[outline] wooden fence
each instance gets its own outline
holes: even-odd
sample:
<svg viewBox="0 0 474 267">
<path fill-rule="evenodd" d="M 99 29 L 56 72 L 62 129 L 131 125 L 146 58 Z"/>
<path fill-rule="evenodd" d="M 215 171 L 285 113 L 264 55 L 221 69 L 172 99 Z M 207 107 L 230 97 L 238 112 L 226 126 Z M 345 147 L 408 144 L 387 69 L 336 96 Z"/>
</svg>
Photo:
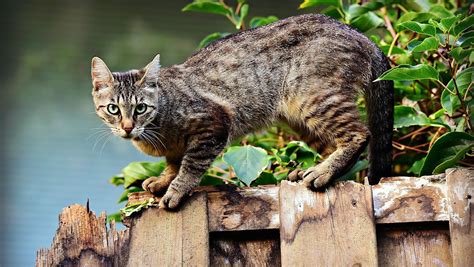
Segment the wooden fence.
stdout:
<svg viewBox="0 0 474 267">
<path fill-rule="evenodd" d="M 86 207 L 75 205 L 65 208 L 60 216 L 60 224 L 50 249 L 40 249 L 37 254 L 37 266 L 281 266 L 474 266 L 474 169 L 449 169 L 446 174 L 416 178 L 412 177 L 395 177 L 383 179 L 379 185 L 372 186 L 348 182 L 338 183 L 324 192 L 316 193 L 296 183 L 284 182 L 279 186 L 238 189 L 233 187 L 201 188 L 182 206 L 179 212 L 171 212 L 156 208 L 150 208 L 128 220 L 128 229 L 121 231 L 116 230 L 113 222 L 107 231 L 104 212 L 98 218 Z M 130 196 L 129 202 L 141 201 L 152 196 L 146 193 L 135 193 Z"/>
</svg>

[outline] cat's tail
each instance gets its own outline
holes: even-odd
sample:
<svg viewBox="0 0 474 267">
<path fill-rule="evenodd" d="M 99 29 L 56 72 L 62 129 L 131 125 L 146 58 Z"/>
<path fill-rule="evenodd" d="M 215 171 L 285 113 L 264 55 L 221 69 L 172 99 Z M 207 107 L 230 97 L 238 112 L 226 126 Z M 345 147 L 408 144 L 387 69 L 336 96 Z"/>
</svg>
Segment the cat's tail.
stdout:
<svg viewBox="0 0 474 267">
<path fill-rule="evenodd" d="M 371 138 L 369 144 L 369 170 L 368 175 L 370 184 L 375 184 L 379 182 L 380 178 L 385 177 L 389 177 L 391 174 L 393 122 L 394 110 L 393 81 L 381 81 L 373 82 L 383 73 L 390 68 L 388 61 L 384 54 L 377 48 L 375 53 L 372 58 L 372 80 L 371 85 L 365 93 L 365 98 L 367 114 L 368 126 L 371 133 Z"/>
</svg>

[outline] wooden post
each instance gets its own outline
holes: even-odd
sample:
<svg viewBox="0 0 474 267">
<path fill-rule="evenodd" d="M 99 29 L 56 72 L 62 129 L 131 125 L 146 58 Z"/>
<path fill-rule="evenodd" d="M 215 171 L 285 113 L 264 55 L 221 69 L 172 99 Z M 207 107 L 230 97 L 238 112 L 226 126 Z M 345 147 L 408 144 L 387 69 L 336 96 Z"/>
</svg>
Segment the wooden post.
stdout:
<svg viewBox="0 0 474 267">
<path fill-rule="evenodd" d="M 349 182 L 338 183 L 324 192 L 317 193 L 309 190 L 303 185 L 284 181 L 281 185 L 280 192 L 280 224 L 281 256 L 282 266 L 377 266 L 376 234 L 372 203 L 372 198 L 370 186 Z"/>
<path fill-rule="evenodd" d="M 451 241 L 452 247 L 453 265 L 454 267 L 469 266 L 474 266 L 474 182 L 474 168 L 459 168 L 457 169 L 448 169 L 446 173 L 447 175 L 448 196 L 449 208 L 449 220 Z"/>
<path fill-rule="evenodd" d="M 183 206 L 177 211 L 167 211 L 163 209 L 153 208 L 149 208 L 142 213 L 139 218 L 132 220 L 131 224 L 130 233 L 129 256 L 127 266 L 209 266 L 209 237 L 207 211 L 207 196 L 206 192 L 198 192 L 184 202 Z"/>
<path fill-rule="evenodd" d="M 77 204 L 68 207 L 63 210 L 59 217 L 60 223 L 50 249 L 42 249 L 37 252 L 36 266 L 40 267 L 59 266 L 123 266 L 126 261 L 128 246 L 128 230 L 116 232 L 113 222 L 108 232 L 106 228 L 106 217 L 105 213 L 101 213 L 97 218 L 94 213 L 90 211 L 85 207 Z"/>
</svg>

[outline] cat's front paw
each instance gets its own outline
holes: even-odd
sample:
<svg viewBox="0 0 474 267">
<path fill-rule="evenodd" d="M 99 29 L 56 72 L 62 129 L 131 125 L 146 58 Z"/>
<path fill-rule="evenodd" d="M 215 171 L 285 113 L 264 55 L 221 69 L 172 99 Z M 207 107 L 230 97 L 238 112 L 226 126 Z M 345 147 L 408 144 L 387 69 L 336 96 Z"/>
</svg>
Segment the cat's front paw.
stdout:
<svg viewBox="0 0 474 267">
<path fill-rule="evenodd" d="M 303 175 L 303 182 L 306 186 L 315 190 L 320 190 L 324 188 L 328 185 L 332 178 L 330 174 L 327 170 L 325 171 L 324 169 L 316 167 L 311 167 L 305 171 Z"/>
<path fill-rule="evenodd" d="M 159 205 L 160 208 L 170 209 L 172 210 L 177 208 L 185 195 L 185 193 L 181 192 L 178 191 L 172 188 L 168 188 L 165 195 L 161 198 Z"/>
<path fill-rule="evenodd" d="M 146 191 L 147 191 L 155 195 L 163 195 L 168 187 L 170 183 L 167 179 L 163 179 L 162 177 L 149 177 L 149 178 L 145 180 L 142 184 L 142 188 Z"/>
<path fill-rule="evenodd" d="M 296 169 L 289 173 L 287 179 L 290 181 L 295 182 L 299 180 L 302 180 L 304 175 L 305 171 L 300 169 Z"/>
</svg>

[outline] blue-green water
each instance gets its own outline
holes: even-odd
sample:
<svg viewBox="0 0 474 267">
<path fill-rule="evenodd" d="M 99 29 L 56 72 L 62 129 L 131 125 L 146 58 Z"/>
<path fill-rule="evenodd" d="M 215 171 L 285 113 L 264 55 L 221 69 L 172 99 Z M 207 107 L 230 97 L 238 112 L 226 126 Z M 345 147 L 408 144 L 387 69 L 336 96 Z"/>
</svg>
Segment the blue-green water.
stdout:
<svg viewBox="0 0 474 267">
<path fill-rule="evenodd" d="M 2 128 L 0 132 L 0 163 L 2 192 L 0 196 L 0 266 L 30 266 L 34 264 L 36 250 L 43 247 L 49 247 L 58 224 L 58 215 L 62 208 L 74 203 L 84 204 L 90 198 L 90 206 L 97 214 L 101 211 L 114 212 L 121 207 L 115 202 L 122 190 L 107 183 L 108 178 L 119 171 L 131 161 L 156 160 L 138 153 L 128 142 L 111 137 L 106 144 L 97 141 L 96 128 L 103 127 L 95 115 L 91 99 L 90 60 L 95 55 L 102 57 L 113 71 L 144 67 L 159 51 L 164 66 L 181 62 L 194 51 L 201 38 L 214 31 L 231 31 L 232 29 L 224 19 L 214 15 L 183 13 L 179 11 L 188 1 L 160 1 L 156 0 L 116 1 L 109 0 L 97 1 L 35 1 L 2 2 L 0 21 L 3 27 L 2 46 L 0 117 Z M 262 1 L 253 1 L 250 14 L 286 16 L 296 13 L 298 1 Z"/>
</svg>

